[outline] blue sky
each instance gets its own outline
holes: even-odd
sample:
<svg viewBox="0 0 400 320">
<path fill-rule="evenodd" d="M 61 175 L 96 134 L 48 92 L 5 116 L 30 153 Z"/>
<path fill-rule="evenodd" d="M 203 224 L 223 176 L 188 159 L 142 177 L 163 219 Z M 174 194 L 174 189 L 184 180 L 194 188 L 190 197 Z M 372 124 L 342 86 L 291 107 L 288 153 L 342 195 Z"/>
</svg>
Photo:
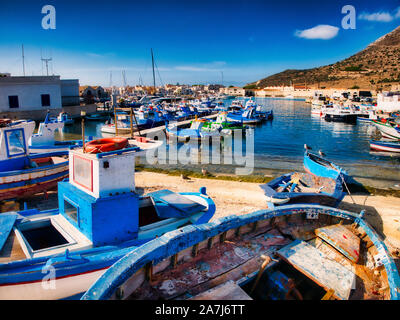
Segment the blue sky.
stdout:
<svg viewBox="0 0 400 320">
<path fill-rule="evenodd" d="M 145 84 L 152 85 L 152 78 L 150 48 L 153 48 L 157 66 L 157 84 L 176 83 L 221 83 L 223 74 L 224 85 L 243 85 L 289 68 L 298 69 L 315 67 L 336 62 L 362 50 L 371 42 L 396 28 L 400 23 L 400 2 L 392 0 L 370 1 L 277 1 L 257 0 L 239 1 L 235 0 L 173 1 L 119 1 L 84 1 L 68 0 L 44 1 L 0 0 L 0 72 L 10 72 L 14 75 L 22 75 L 21 44 L 25 49 L 26 75 L 40 75 L 45 71 L 40 60 L 41 56 L 54 58 L 49 65 L 50 73 L 60 74 L 62 78 L 79 78 L 82 85 L 87 84 L 109 86 L 111 72 L 113 85 L 122 85 L 122 70 L 125 70 L 128 84 L 137 84 L 140 76 Z M 56 30 L 44 30 L 40 25 L 44 16 L 41 12 L 43 5 L 53 5 L 56 10 Z M 345 30 L 340 25 L 344 16 L 341 12 L 343 5 L 353 5 L 356 10 L 356 30 Z"/>
</svg>

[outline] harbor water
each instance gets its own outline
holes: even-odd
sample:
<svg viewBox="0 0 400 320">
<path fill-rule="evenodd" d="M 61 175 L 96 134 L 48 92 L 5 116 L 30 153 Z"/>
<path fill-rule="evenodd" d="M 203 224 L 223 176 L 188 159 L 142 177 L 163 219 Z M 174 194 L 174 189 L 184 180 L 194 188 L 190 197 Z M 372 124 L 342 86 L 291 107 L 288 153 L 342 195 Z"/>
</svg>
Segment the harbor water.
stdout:
<svg viewBox="0 0 400 320">
<path fill-rule="evenodd" d="M 273 110 L 274 119 L 254 127 L 254 169 L 252 174 L 274 176 L 293 171 L 303 171 L 303 164 L 304 144 L 310 146 L 314 152 L 322 151 L 328 159 L 342 167 L 357 180 L 372 186 L 390 188 L 400 183 L 400 157 L 393 154 L 371 152 L 369 148 L 369 139 L 379 138 L 378 132 L 374 125 L 367 122 L 359 122 L 355 125 L 343 123 L 328 122 L 319 116 L 311 114 L 311 105 L 302 100 L 294 100 L 275 98 L 255 98 L 257 104 L 262 105 L 264 110 Z M 151 165 L 160 168 L 199 170 L 206 167 L 210 172 L 232 174 L 237 166 L 224 164 L 193 165 L 189 164 L 170 164 Z M 74 125 L 66 126 L 61 136 L 55 137 L 61 140 L 79 139 L 81 134 L 81 123 L 76 121 Z M 106 136 L 100 132 L 103 122 L 85 121 L 85 128 L 86 137 L 90 135 L 96 138 Z M 227 100 L 224 104 L 230 104 L 233 100 Z"/>
</svg>

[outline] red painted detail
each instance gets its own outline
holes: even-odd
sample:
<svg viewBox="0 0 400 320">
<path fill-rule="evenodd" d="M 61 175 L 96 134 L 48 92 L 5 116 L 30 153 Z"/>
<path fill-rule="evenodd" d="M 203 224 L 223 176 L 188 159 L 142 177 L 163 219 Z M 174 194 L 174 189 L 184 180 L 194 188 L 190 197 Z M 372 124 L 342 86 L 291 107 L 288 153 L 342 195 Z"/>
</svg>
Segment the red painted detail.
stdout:
<svg viewBox="0 0 400 320">
<path fill-rule="evenodd" d="M 58 182 L 68 177 L 68 171 L 66 171 L 66 174 L 60 177 L 48 182 L 40 183 L 33 185 L 30 186 L 26 188 L 17 189 L 9 191 L 3 191 L 5 192 L 0 191 L 0 200 L 4 200 L 16 198 L 23 198 L 34 195 L 35 194 L 54 189 L 58 188 L 57 187 Z"/>
<path fill-rule="evenodd" d="M 114 138 L 104 138 L 91 141 L 86 144 L 85 145 L 85 151 L 89 153 L 97 153 L 113 151 L 118 150 L 125 148 L 128 143 L 128 139 L 126 138 L 122 138 L 116 137 Z"/>
</svg>

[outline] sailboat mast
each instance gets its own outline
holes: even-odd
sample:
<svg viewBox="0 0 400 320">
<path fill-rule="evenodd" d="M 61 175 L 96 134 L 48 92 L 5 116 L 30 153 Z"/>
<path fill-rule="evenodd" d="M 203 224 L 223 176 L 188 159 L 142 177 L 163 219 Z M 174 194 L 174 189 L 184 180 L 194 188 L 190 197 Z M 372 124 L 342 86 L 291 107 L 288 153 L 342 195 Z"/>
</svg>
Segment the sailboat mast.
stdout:
<svg viewBox="0 0 400 320">
<path fill-rule="evenodd" d="M 152 63 L 153 79 L 154 94 L 156 92 L 155 77 L 154 62 L 153 50 L 151 48 Z"/>
<path fill-rule="evenodd" d="M 22 58 L 23 70 L 23 74 L 25 77 L 25 61 L 24 50 L 24 46 L 22 43 Z"/>
</svg>

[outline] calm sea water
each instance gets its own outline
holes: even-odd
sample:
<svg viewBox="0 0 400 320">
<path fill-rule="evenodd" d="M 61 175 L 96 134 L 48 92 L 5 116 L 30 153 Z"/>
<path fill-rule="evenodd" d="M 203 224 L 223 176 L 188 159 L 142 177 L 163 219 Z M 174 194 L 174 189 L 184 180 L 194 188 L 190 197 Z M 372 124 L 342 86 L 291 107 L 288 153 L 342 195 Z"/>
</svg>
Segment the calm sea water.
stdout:
<svg viewBox="0 0 400 320">
<path fill-rule="evenodd" d="M 302 101 L 266 98 L 255 98 L 256 102 L 266 110 L 272 109 L 274 113 L 274 119 L 254 127 L 254 142 L 255 146 L 254 155 L 254 174 L 277 175 L 277 172 L 285 172 L 303 170 L 302 165 L 305 144 L 309 145 L 315 152 L 322 150 L 328 159 L 336 163 L 347 170 L 354 177 L 370 179 L 372 181 L 378 179 L 387 187 L 400 182 L 400 156 L 369 152 L 369 139 L 379 137 L 376 127 L 367 123 L 359 123 L 355 125 L 340 123 L 327 122 L 322 118 L 311 114 L 311 106 Z M 80 121 L 71 126 L 65 126 L 63 134 L 58 138 L 64 140 L 80 138 L 81 130 Z M 85 121 L 85 134 L 96 137 L 103 137 L 100 129 L 103 123 Z M 207 165 L 210 171 L 233 173 L 236 166 L 228 165 Z M 187 168 L 193 170 L 206 166 L 182 165 L 159 165 L 159 167 L 168 167 Z M 232 99 L 225 102 L 230 103 Z"/>
</svg>

